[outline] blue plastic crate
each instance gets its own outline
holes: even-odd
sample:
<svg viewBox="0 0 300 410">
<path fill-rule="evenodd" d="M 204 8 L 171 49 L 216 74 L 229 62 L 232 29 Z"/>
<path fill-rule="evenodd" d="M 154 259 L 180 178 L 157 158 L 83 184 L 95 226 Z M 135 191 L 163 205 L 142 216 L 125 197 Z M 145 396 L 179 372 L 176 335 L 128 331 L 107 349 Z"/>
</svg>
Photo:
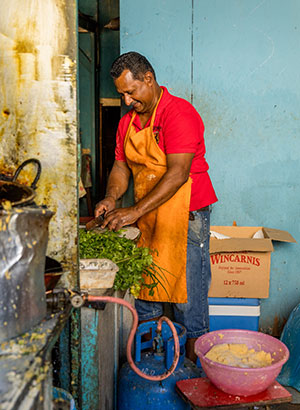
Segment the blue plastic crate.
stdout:
<svg viewBox="0 0 300 410">
<path fill-rule="evenodd" d="M 209 313 L 210 331 L 226 329 L 241 329 L 258 331 L 259 327 L 260 307 L 260 299 L 248 298 L 208 298 L 209 306 Z"/>
</svg>

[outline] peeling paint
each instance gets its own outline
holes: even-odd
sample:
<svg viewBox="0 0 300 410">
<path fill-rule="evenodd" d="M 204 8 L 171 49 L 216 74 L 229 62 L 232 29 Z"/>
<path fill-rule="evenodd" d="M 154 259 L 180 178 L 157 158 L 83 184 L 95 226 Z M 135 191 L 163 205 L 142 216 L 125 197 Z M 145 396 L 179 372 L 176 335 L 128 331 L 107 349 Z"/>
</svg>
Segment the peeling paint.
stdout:
<svg viewBox="0 0 300 410">
<path fill-rule="evenodd" d="M 68 273 L 65 278 L 67 285 L 76 286 L 77 248 L 75 241 L 77 234 L 77 137 L 76 80 L 75 27 L 69 27 L 70 21 L 75 25 L 75 18 L 67 18 L 69 13 L 76 15 L 75 4 L 70 4 L 65 0 L 25 0 L 11 0 L 6 6 L 5 11 L 0 16 L 0 173 L 11 176 L 19 165 L 28 158 L 38 158 L 42 165 L 42 172 L 37 188 L 36 204 L 46 204 L 55 214 L 49 227 L 49 235 L 48 254 L 63 263 Z M 18 179 L 19 183 L 30 184 L 34 174 L 34 167 L 22 171 Z"/>
</svg>

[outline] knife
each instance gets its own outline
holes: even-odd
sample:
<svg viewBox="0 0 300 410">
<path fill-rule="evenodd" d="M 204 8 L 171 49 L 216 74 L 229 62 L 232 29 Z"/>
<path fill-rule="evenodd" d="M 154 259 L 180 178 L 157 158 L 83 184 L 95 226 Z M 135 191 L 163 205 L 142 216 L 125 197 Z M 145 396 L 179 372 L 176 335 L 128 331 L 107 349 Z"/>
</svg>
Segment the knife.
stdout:
<svg viewBox="0 0 300 410">
<path fill-rule="evenodd" d="M 104 221 L 104 217 L 101 215 L 99 215 L 99 216 L 90 221 L 86 224 L 86 229 L 87 231 L 91 230 L 100 225 Z"/>
</svg>

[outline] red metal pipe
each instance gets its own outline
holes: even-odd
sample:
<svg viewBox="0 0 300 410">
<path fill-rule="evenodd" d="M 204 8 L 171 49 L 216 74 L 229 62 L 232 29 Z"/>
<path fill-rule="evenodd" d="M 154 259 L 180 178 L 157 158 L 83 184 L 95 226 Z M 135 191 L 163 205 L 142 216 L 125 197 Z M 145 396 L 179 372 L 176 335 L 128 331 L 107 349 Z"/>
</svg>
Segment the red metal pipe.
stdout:
<svg viewBox="0 0 300 410">
<path fill-rule="evenodd" d="M 116 303 L 122 305 L 126 307 L 132 312 L 133 320 L 127 344 L 126 354 L 128 362 L 133 371 L 143 378 L 153 381 L 159 381 L 163 380 L 167 378 L 172 374 L 176 367 L 179 359 L 180 352 L 179 341 L 176 329 L 172 322 L 167 317 L 163 316 L 158 320 L 157 331 L 161 331 L 162 323 L 164 320 L 171 329 L 174 340 L 174 345 L 175 349 L 173 362 L 169 369 L 164 373 L 160 375 L 151 376 L 144 373 L 136 366 L 132 358 L 132 346 L 137 328 L 138 324 L 138 316 L 137 312 L 133 306 L 128 302 L 122 299 L 114 297 L 106 296 L 97 296 L 89 295 L 85 298 L 90 302 L 105 302 Z"/>
</svg>

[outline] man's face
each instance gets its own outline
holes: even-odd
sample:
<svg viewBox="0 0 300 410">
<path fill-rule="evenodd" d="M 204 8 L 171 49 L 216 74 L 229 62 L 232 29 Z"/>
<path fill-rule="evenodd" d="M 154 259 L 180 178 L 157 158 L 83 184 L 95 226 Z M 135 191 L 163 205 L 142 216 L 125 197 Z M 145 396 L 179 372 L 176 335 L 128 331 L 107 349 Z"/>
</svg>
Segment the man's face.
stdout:
<svg viewBox="0 0 300 410">
<path fill-rule="evenodd" d="M 139 114 L 143 114 L 152 111 L 153 107 L 154 96 L 153 77 L 150 73 L 146 73 L 143 81 L 138 80 L 133 78 L 132 73 L 128 70 L 124 70 L 118 79 L 113 80 L 117 91 L 122 97 L 126 105 L 129 106 L 131 105 L 135 111 Z"/>
</svg>

